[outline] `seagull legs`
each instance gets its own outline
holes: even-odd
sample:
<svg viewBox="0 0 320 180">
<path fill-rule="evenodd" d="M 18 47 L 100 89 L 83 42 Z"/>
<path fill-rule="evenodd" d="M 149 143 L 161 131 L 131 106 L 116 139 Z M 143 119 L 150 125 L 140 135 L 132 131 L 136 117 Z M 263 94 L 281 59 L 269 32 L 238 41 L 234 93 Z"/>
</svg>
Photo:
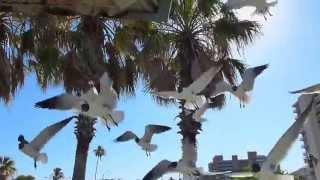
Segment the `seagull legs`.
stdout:
<svg viewBox="0 0 320 180">
<path fill-rule="evenodd" d="M 118 124 L 111 115 L 112 114 L 108 114 L 108 115 L 116 127 L 117 125 L 118 127 Z"/>
<path fill-rule="evenodd" d="M 145 152 L 147 157 L 151 158 L 149 157 L 151 157 L 151 153 L 146 150 Z"/>
</svg>

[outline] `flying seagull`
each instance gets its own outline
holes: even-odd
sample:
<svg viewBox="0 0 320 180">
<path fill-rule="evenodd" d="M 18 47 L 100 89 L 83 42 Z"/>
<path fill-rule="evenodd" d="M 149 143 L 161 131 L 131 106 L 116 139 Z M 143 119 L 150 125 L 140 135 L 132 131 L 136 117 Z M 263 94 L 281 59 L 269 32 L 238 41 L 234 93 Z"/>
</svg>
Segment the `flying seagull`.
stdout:
<svg viewBox="0 0 320 180">
<path fill-rule="evenodd" d="M 298 108 L 304 108 L 304 110 L 297 110 L 302 113 L 297 115 L 298 116 L 294 123 L 290 126 L 290 127 L 280 138 L 271 150 L 268 155 L 265 162 L 262 164 L 261 168 L 259 167 L 254 168 L 257 170 L 253 175 L 254 176 L 260 180 L 270 180 L 268 179 L 277 180 L 281 180 L 281 176 L 274 174 L 275 171 L 279 164 L 286 156 L 288 152 L 297 138 L 304 124 L 308 118 L 306 117 L 309 115 L 315 105 L 315 108 L 320 109 L 320 97 L 316 97 L 315 100 L 309 101 L 307 97 L 302 97 L 297 101 L 307 101 L 310 103 L 306 104 L 305 103 L 306 107 L 302 107 L 295 105 L 297 109 Z M 244 177 L 240 175 L 239 175 L 239 177 Z M 303 104 L 306 102 L 302 102 Z M 235 177 L 235 175 L 231 176 Z M 257 164 L 254 165 L 258 166 Z"/>
<path fill-rule="evenodd" d="M 271 6 L 272 7 L 274 6 L 279 2 L 277 1 L 267 2 L 267 0 L 228 0 L 225 5 L 229 9 L 240 9 L 244 7 L 255 7 L 256 9 L 254 13 L 255 14 L 260 14 L 264 15 L 268 13 L 271 17 L 272 15 L 269 10 Z"/>
<path fill-rule="evenodd" d="M 127 131 L 117 138 L 116 137 L 115 142 L 121 142 L 128 141 L 134 139 L 137 144 L 145 151 L 147 156 L 150 156 L 150 153 L 156 150 L 157 149 L 157 145 L 155 144 L 151 144 L 152 137 L 154 134 L 158 134 L 162 133 L 171 129 L 170 127 L 166 126 L 158 125 L 154 125 L 150 124 L 145 127 L 145 133 L 142 138 L 139 138 L 137 135 L 130 131 Z"/>
<path fill-rule="evenodd" d="M 255 80 L 264 70 L 268 68 L 269 64 L 265 64 L 265 65 L 258 66 L 246 69 L 244 73 L 242 75 L 241 73 L 242 80 L 241 84 L 238 86 L 233 86 L 228 83 L 224 80 L 218 82 L 215 86 L 215 87 L 214 91 L 209 93 L 209 98 L 215 97 L 226 92 L 229 92 L 237 97 L 240 101 L 240 105 L 243 106 L 249 102 L 250 98 L 248 94 L 249 92 L 253 90 L 254 86 Z"/>
<path fill-rule="evenodd" d="M 74 118 L 78 118 L 75 116 L 73 116 L 56 123 L 49 126 L 44 129 L 30 142 L 26 141 L 23 135 L 18 136 L 19 146 L 19 150 L 21 151 L 28 156 L 34 159 L 34 166 L 36 169 L 37 165 L 37 161 L 39 161 L 44 164 L 48 162 L 48 158 L 46 153 L 42 153 L 40 152 L 41 150 L 45 145 L 51 139 Z"/>
<path fill-rule="evenodd" d="M 110 126 L 117 125 L 124 119 L 124 112 L 115 110 L 117 103 L 117 94 L 112 87 L 112 82 L 107 73 L 104 73 L 100 79 L 100 82 L 93 87 L 88 91 L 84 93 L 77 92 L 75 95 L 71 93 L 64 93 L 45 100 L 36 103 L 35 106 L 41 108 L 53 109 L 62 110 L 70 110 L 72 109 L 78 112 L 91 117 L 99 117 L 102 121 L 102 123 L 106 125 L 109 130 Z M 98 87 L 98 89 L 95 88 Z"/>
<path fill-rule="evenodd" d="M 143 177 L 143 180 L 156 180 L 163 176 L 164 174 L 172 172 L 176 172 L 190 175 L 191 176 L 200 176 L 201 173 L 200 172 L 197 168 L 188 167 L 182 160 L 178 161 L 174 161 L 174 162 L 166 160 L 162 160 Z"/>
<path fill-rule="evenodd" d="M 196 101 L 199 95 L 198 95 L 211 81 L 214 77 L 220 70 L 222 67 L 223 66 L 215 67 L 217 66 L 213 66 L 205 72 L 197 79 L 187 87 L 184 87 L 181 92 L 173 91 L 168 91 L 154 92 L 154 94 L 163 98 L 172 99 L 178 99 L 188 101 L 186 102 L 196 103 Z"/>
<path fill-rule="evenodd" d="M 315 84 L 317 85 L 310 86 L 306 88 L 303 89 L 290 92 L 290 93 L 295 94 L 320 94 L 320 84 Z"/>
</svg>

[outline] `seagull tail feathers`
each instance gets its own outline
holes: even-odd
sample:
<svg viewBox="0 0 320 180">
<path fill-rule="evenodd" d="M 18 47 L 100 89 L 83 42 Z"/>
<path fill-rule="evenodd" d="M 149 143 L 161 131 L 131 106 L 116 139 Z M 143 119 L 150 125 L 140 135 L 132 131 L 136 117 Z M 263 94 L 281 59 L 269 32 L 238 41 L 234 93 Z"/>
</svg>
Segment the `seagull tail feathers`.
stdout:
<svg viewBox="0 0 320 180">
<path fill-rule="evenodd" d="M 157 145 L 155 144 L 151 144 L 149 145 L 146 147 L 145 147 L 148 152 L 152 152 L 156 151 L 157 147 Z"/>
<path fill-rule="evenodd" d="M 48 157 L 46 153 L 40 153 L 40 154 L 37 159 L 37 161 L 40 161 L 41 163 L 46 164 L 48 161 Z"/>
<path fill-rule="evenodd" d="M 241 101 L 245 104 L 249 104 L 251 100 L 251 98 L 249 94 L 245 93 L 244 94 L 241 98 Z"/>
</svg>

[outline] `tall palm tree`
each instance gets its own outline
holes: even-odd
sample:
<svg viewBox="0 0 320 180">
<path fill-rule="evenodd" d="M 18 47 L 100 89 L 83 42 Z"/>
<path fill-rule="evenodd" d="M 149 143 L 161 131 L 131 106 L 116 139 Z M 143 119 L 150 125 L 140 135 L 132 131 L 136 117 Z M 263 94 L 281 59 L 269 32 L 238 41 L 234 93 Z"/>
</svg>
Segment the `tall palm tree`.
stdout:
<svg viewBox="0 0 320 180">
<path fill-rule="evenodd" d="M 41 88 L 45 90 L 48 86 L 63 84 L 66 91 L 79 90 L 85 90 L 89 89 L 88 80 L 98 80 L 102 73 L 107 71 L 115 83 L 113 85 L 119 95 L 134 95 L 136 85 L 138 77 L 137 69 L 133 62 L 133 54 L 138 50 L 134 47 L 126 48 L 125 52 L 118 48 L 115 42 L 115 37 L 122 39 L 126 36 L 120 30 L 122 27 L 120 21 L 100 17 L 78 16 L 57 16 L 45 14 L 38 16 L 29 17 L 11 13 L 1 13 L 0 18 L 0 99 L 7 103 L 12 99 L 19 88 L 23 85 L 26 74 L 34 73 Z M 75 130 L 77 141 L 73 179 L 80 180 L 85 179 L 85 172 L 89 145 L 95 133 L 94 125 L 96 121 L 93 118 L 80 115 L 76 123 Z"/>
<path fill-rule="evenodd" d="M 96 164 L 95 175 L 95 180 L 96 180 L 98 165 L 99 161 L 101 161 L 101 159 L 104 155 L 105 157 L 106 152 L 105 154 L 105 149 L 100 145 L 95 149 L 94 150 L 95 155 L 97 158 Z"/>
<path fill-rule="evenodd" d="M 61 168 L 54 168 L 53 171 L 53 177 L 52 175 L 53 180 L 62 180 L 64 177 L 64 173 L 63 173 Z"/>
<path fill-rule="evenodd" d="M 7 180 L 15 174 L 16 170 L 14 161 L 12 160 L 8 157 L 4 156 L 0 156 L 0 179 L 3 180 Z"/>
<path fill-rule="evenodd" d="M 134 23 L 126 25 L 127 31 L 131 31 L 133 35 L 126 38 L 121 44 L 126 44 L 134 39 L 141 43 L 141 52 L 136 60 L 140 71 L 146 83 L 146 89 L 150 91 L 165 91 L 178 89 L 178 91 L 192 83 L 203 72 L 214 66 L 222 65 L 222 69 L 215 77 L 207 88 L 202 93 L 211 100 L 211 108 L 222 108 L 225 103 L 225 96 L 221 95 L 214 98 L 209 97 L 210 92 L 214 90 L 215 83 L 220 80 L 225 79 L 232 85 L 236 84 L 238 74 L 244 72 L 245 66 L 242 61 L 232 58 L 232 53 L 233 46 L 240 50 L 253 41 L 255 36 L 259 34 L 260 30 L 260 25 L 253 21 L 243 20 L 239 20 L 233 12 L 227 10 L 221 0 L 205 1 L 207 9 L 199 8 L 200 1 L 192 0 L 178 0 L 172 2 L 172 7 L 168 22 L 156 23 L 149 23 L 148 29 L 139 28 L 140 26 Z M 179 132 L 182 136 L 182 159 L 186 161 L 191 167 L 195 167 L 197 159 L 197 144 L 196 137 L 199 133 L 201 129 L 201 123 L 194 120 L 192 116 L 185 108 L 185 101 L 179 100 L 175 101 L 181 110 L 179 116 L 181 120 L 178 124 L 180 128 Z M 161 104 L 166 104 L 172 102 L 156 97 L 154 98 Z M 185 175 L 184 179 L 190 178 Z"/>
</svg>

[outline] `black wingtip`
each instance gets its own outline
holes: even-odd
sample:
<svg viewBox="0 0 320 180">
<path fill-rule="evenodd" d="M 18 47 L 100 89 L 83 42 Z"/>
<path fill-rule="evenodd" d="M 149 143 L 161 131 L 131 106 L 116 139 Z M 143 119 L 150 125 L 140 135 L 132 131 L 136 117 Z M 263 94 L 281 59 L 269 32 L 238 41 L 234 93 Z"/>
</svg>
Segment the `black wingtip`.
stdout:
<svg viewBox="0 0 320 180">
<path fill-rule="evenodd" d="M 50 98 L 36 103 L 35 106 L 37 108 L 45 108 L 50 109 L 54 108 L 57 98 L 55 97 L 51 98 Z"/>
</svg>

